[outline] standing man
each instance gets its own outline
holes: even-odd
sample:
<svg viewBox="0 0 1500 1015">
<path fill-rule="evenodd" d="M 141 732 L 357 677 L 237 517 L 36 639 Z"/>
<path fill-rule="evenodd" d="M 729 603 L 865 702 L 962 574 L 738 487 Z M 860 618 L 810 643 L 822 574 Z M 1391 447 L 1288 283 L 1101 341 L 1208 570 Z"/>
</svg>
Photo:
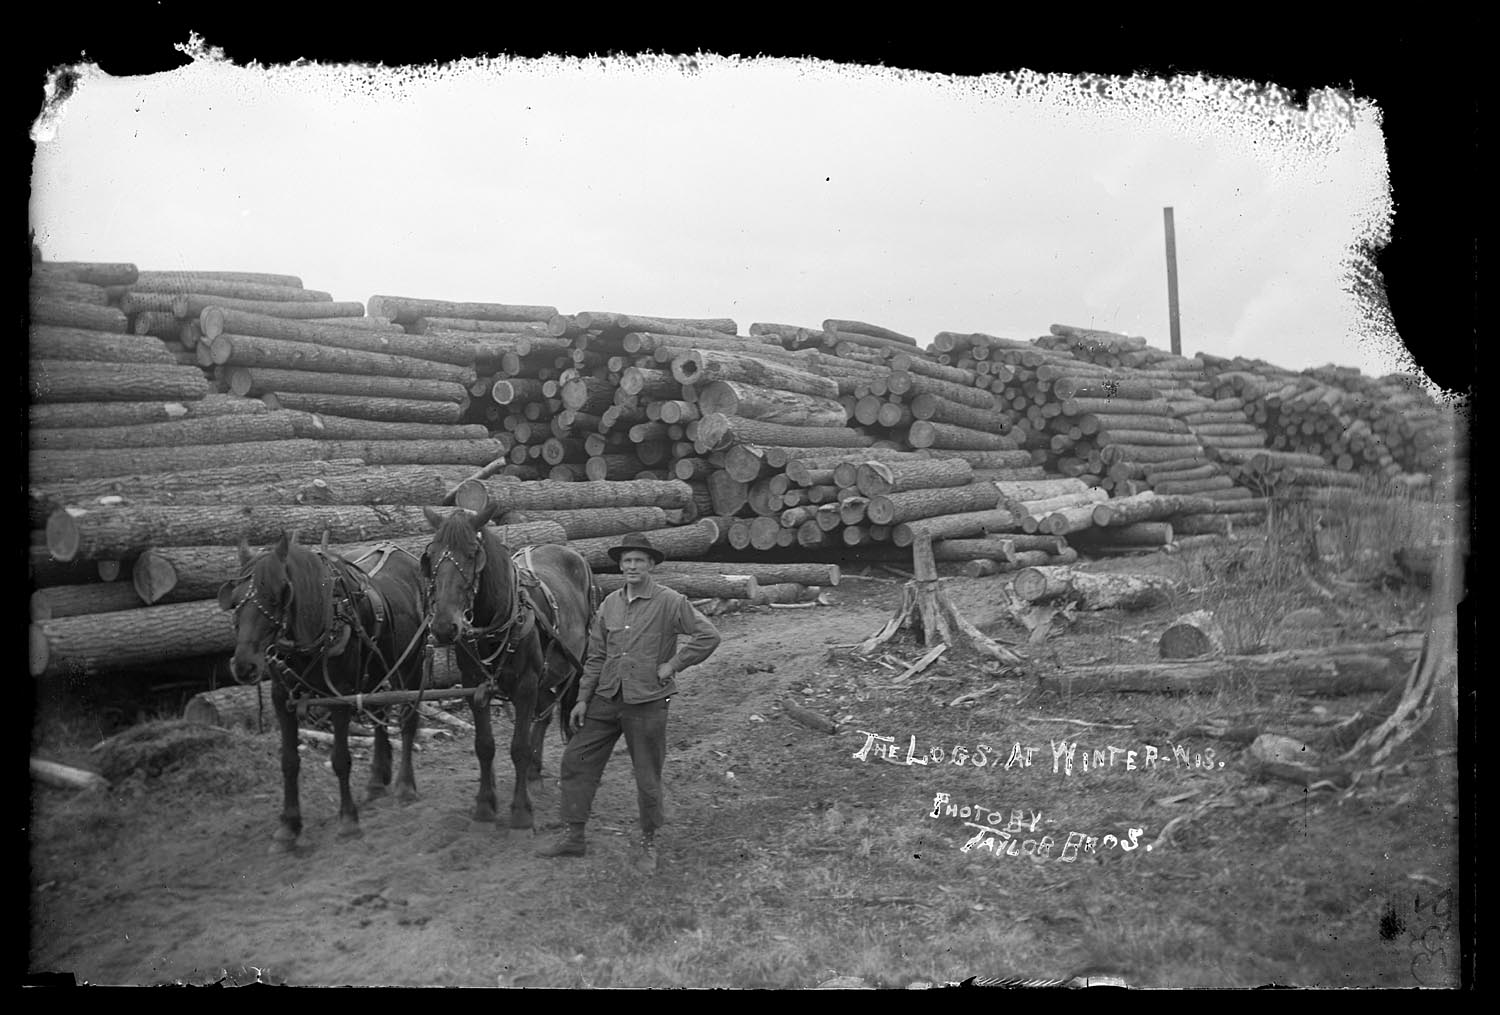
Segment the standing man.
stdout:
<svg viewBox="0 0 1500 1015">
<path fill-rule="evenodd" d="M 683 594 L 655 583 L 650 572 L 664 557 L 643 534 L 631 533 L 608 551 L 623 573 L 625 585 L 605 598 L 592 623 L 578 699 L 567 721 L 574 731 L 561 760 L 561 815 L 568 828 L 557 840 L 537 850 L 537 856 L 585 856 L 585 825 L 603 770 L 620 736 L 624 735 L 634 769 L 642 834 L 635 866 L 644 873 L 655 873 L 659 859 L 653 834 L 664 823 L 661 778 L 665 755 L 668 702 L 676 691 L 675 674 L 708 658 L 720 643 L 720 634 Z M 689 636 L 679 650 L 677 636 Z"/>
</svg>

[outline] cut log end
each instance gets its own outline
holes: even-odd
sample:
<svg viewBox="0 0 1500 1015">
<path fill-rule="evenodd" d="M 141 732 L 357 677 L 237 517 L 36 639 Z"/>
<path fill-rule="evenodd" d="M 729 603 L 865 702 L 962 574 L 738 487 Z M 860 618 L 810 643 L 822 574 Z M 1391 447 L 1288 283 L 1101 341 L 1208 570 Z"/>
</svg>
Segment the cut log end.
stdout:
<svg viewBox="0 0 1500 1015">
<path fill-rule="evenodd" d="M 1161 658 L 1175 660 L 1195 659 L 1213 655 L 1221 655 L 1224 651 L 1224 633 L 1209 611 L 1196 611 L 1180 618 L 1164 631 L 1157 644 Z"/>
<path fill-rule="evenodd" d="M 176 587 L 178 578 L 174 565 L 150 549 L 146 549 L 138 558 L 132 569 L 131 580 L 136 593 L 145 604 L 154 604 Z"/>
<path fill-rule="evenodd" d="M 45 527 L 46 545 L 55 559 L 61 562 L 68 562 L 73 560 L 77 554 L 80 544 L 80 534 L 71 514 L 65 509 L 58 509 L 48 517 Z"/>
</svg>

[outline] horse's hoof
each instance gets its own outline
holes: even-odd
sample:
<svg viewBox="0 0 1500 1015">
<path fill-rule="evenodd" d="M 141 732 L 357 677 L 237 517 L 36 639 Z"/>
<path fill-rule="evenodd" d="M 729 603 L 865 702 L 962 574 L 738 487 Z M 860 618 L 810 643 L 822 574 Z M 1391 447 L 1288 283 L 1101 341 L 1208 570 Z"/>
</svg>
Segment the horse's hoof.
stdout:
<svg viewBox="0 0 1500 1015">
<path fill-rule="evenodd" d="M 285 839 L 277 837 L 271 842 L 268 848 L 268 854 L 273 855 L 281 855 L 293 853 L 296 847 L 295 839 Z"/>
<path fill-rule="evenodd" d="M 358 837 L 362 835 L 362 827 L 356 822 L 341 822 L 338 832 L 338 837 L 342 839 Z"/>
<path fill-rule="evenodd" d="M 497 821 L 497 815 L 493 810 L 476 808 L 472 814 L 471 820 L 478 823 L 493 824 Z"/>
<path fill-rule="evenodd" d="M 509 827 L 513 829 L 527 829 L 532 828 L 534 823 L 531 813 L 521 814 L 512 813 Z"/>
<path fill-rule="evenodd" d="M 366 802 L 372 802 L 380 799 L 386 796 L 389 792 L 386 786 L 380 785 L 371 785 L 367 787 Z"/>
<path fill-rule="evenodd" d="M 396 798 L 399 803 L 403 805 L 409 804 L 415 802 L 419 799 L 419 794 L 415 788 L 407 787 L 399 787 L 396 793 Z"/>
</svg>

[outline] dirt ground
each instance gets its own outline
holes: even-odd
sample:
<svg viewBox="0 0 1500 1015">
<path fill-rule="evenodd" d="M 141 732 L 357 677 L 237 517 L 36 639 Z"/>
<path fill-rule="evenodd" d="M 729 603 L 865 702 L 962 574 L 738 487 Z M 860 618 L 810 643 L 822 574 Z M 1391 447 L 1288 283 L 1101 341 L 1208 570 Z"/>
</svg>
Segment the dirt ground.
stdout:
<svg viewBox="0 0 1500 1015">
<path fill-rule="evenodd" d="M 973 661 L 943 659 L 917 680 L 892 686 L 890 669 L 830 656 L 828 646 L 854 643 L 880 629 L 896 605 L 900 584 L 877 568 L 830 591 L 831 605 L 808 609 L 757 609 L 714 618 L 725 638 L 714 658 L 686 674 L 671 710 L 662 870 L 649 881 L 629 867 L 636 798 L 622 739 L 596 799 L 587 858 L 544 861 L 531 850 L 557 823 L 555 777 L 536 801 L 536 833 L 469 821 L 478 770 L 467 738 L 429 741 L 417 757 L 418 801 L 363 803 L 361 837 L 338 838 L 336 785 L 322 748 L 306 748 L 301 782 L 305 831 L 295 854 L 268 852 L 281 794 L 275 735 L 241 733 L 165 772 L 138 772 L 104 792 L 79 794 L 33 784 L 28 972 L 64 973 L 93 984 L 205 984 L 549 986 L 814 986 L 851 976 L 872 987 L 951 982 L 974 976 L 1119 975 L 1144 986 L 1429 985 L 1456 983 L 1456 856 L 1457 804 L 1448 770 L 1421 764 L 1392 773 L 1373 797 L 1252 782 L 1234 764 L 1246 745 L 1189 738 L 1190 762 L 1151 771 L 1057 778 L 1045 753 L 1028 772 L 999 765 L 1012 743 L 1163 743 L 1187 718 L 1216 716 L 1243 702 L 1186 697 L 1038 698 L 1026 677 L 997 678 Z M 1156 852 L 1103 851 L 1074 864 L 965 853 L 962 823 L 928 816 L 937 793 L 1004 811 L 1038 812 L 1060 845 L 1070 831 L 1158 839 L 1166 822 L 1210 798 L 1219 801 Z M 1044 648 L 1053 665 L 1135 657 L 1169 613 L 1083 616 Z M 927 744 L 997 744 L 993 767 L 923 768 L 856 756 L 869 732 Z M 32 754 L 87 767 L 96 733 L 86 717 L 42 707 Z M 980 629 L 1015 643 L 1026 637 L 1001 614 L 994 579 L 951 579 L 944 587 Z M 1254 702 L 1262 718 L 1351 713 L 1361 701 L 1306 702 L 1284 695 Z M 835 736 L 792 723 L 779 704 L 789 698 L 842 723 Z M 499 722 L 498 793 L 509 794 L 508 722 Z M 549 733 L 546 770 L 554 778 L 561 745 Z M 356 750 L 354 784 L 362 787 L 369 756 Z M 1203 767 L 1205 747 L 1226 767 Z"/>
</svg>

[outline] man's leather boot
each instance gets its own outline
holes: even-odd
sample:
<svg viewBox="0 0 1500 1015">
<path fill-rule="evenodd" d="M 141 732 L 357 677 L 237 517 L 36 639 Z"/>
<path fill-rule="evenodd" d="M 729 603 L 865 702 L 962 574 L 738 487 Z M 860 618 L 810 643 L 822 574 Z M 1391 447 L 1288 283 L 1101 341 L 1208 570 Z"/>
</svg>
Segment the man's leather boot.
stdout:
<svg viewBox="0 0 1500 1015">
<path fill-rule="evenodd" d="M 580 857 L 586 854 L 585 825 L 581 823 L 569 823 L 567 829 L 552 842 L 536 849 L 534 854 L 543 857 Z"/>
</svg>

